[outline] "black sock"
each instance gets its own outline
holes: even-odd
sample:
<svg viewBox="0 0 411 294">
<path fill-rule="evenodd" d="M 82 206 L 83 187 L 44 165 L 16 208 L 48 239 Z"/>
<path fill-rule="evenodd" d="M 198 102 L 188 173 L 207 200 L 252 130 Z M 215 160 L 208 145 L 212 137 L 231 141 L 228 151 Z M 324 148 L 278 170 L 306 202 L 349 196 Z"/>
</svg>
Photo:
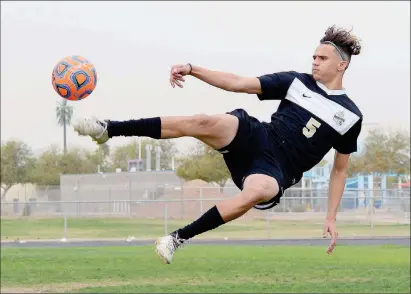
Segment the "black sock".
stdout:
<svg viewBox="0 0 411 294">
<path fill-rule="evenodd" d="M 194 237 L 195 236 L 210 230 L 212 230 L 224 224 L 225 223 L 220 214 L 216 206 L 214 206 L 204 214 L 197 220 L 181 229 L 176 230 L 172 234 L 178 233 L 178 237 L 186 240 Z"/>
<path fill-rule="evenodd" d="M 148 118 L 136 120 L 120 121 L 109 121 L 107 128 L 109 138 L 116 136 L 141 136 L 150 137 L 156 139 L 161 139 L 161 121 L 160 117 L 155 117 L 153 118 Z"/>
</svg>

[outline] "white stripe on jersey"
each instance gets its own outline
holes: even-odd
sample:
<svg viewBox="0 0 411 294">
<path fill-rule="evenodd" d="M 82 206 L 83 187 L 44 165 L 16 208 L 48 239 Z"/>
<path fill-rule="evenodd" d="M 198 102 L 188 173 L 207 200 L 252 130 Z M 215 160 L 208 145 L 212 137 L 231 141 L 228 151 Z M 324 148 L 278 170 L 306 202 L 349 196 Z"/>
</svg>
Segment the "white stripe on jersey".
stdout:
<svg viewBox="0 0 411 294">
<path fill-rule="evenodd" d="M 289 89 L 285 99 L 286 99 L 296 104 L 315 115 L 322 120 L 343 136 L 360 118 L 360 117 L 337 103 L 324 97 L 320 94 L 312 91 L 305 86 L 298 78 L 295 78 Z"/>
</svg>

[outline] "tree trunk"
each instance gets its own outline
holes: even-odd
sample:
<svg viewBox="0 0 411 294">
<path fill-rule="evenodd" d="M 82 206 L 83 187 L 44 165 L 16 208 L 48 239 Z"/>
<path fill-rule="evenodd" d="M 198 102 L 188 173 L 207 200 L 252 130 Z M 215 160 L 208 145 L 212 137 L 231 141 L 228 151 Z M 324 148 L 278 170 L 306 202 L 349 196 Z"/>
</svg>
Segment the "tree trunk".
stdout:
<svg viewBox="0 0 411 294">
<path fill-rule="evenodd" d="M 5 197 L 9 189 L 14 185 L 11 184 L 7 184 L 9 185 L 2 185 L 3 193 L 1 195 L 1 202 L 5 201 Z"/>
<path fill-rule="evenodd" d="M 63 122 L 63 133 L 64 137 L 63 141 L 64 147 L 64 154 L 68 153 L 67 152 L 67 148 L 66 135 L 66 118 L 64 113 Z"/>
<path fill-rule="evenodd" d="M 223 193 L 226 182 L 220 183 L 222 182 L 219 183 L 220 189 L 220 193 Z"/>
</svg>

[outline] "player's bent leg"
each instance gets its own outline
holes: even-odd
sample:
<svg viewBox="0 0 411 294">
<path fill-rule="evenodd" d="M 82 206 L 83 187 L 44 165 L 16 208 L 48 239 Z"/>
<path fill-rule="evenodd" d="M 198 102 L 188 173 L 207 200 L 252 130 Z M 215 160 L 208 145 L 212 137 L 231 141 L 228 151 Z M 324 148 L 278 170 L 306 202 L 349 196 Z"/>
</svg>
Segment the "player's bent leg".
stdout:
<svg viewBox="0 0 411 294">
<path fill-rule="evenodd" d="M 198 219 L 185 227 L 177 230 L 169 235 L 159 238 L 156 242 L 156 252 L 160 259 L 165 263 L 171 263 L 175 252 L 179 248 L 188 240 L 195 236 L 214 229 L 243 215 L 249 210 L 257 204 L 271 199 L 277 195 L 279 191 L 279 186 L 276 180 L 272 177 L 260 174 L 254 174 L 246 177 L 244 184 L 244 189 L 234 197 L 222 201 L 209 210 Z"/>
<path fill-rule="evenodd" d="M 228 222 L 240 217 L 256 205 L 270 200 L 278 194 L 279 190 L 279 186 L 277 180 L 270 176 L 262 174 L 252 174 L 245 178 L 243 191 L 233 198 L 222 201 L 216 205 L 225 222 Z"/>
<path fill-rule="evenodd" d="M 224 147 L 230 143 L 236 135 L 239 125 L 239 121 L 237 117 L 230 114 L 223 114 L 213 115 L 199 114 L 191 116 L 181 116 L 159 117 L 147 118 L 135 120 L 121 121 L 99 120 L 95 117 L 78 120 L 73 124 L 74 128 L 80 135 L 92 137 L 94 141 L 100 144 L 104 143 L 113 137 L 120 136 L 144 136 L 156 139 L 167 139 L 184 137 L 188 136 L 196 138 L 208 145 L 216 149 Z"/>
</svg>

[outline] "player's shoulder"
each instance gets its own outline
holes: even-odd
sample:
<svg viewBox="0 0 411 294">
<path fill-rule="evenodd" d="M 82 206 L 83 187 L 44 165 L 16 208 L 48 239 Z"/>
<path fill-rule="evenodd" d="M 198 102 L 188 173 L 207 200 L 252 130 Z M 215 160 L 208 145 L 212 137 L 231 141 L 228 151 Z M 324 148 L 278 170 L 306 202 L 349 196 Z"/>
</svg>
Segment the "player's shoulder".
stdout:
<svg viewBox="0 0 411 294">
<path fill-rule="evenodd" d="M 290 70 L 292 71 L 288 71 L 282 72 L 288 75 L 294 79 L 294 80 L 297 79 L 301 82 L 307 87 L 313 89 L 315 88 L 316 84 L 316 82 L 311 74 L 306 73 L 302 72 L 294 71 Z"/>
<path fill-rule="evenodd" d="M 292 70 L 284 70 L 286 71 L 277 72 L 277 74 L 285 75 L 290 77 L 294 79 L 297 78 L 301 81 L 304 82 L 315 82 L 311 74 L 296 71 Z"/>
<path fill-rule="evenodd" d="M 346 93 L 340 96 L 342 96 L 341 98 L 343 99 L 339 99 L 339 103 L 345 108 L 355 114 L 360 118 L 360 121 L 362 121 L 363 115 L 357 104 L 346 94 Z"/>
<path fill-rule="evenodd" d="M 354 113 L 362 120 L 363 115 L 356 103 L 349 97 L 345 88 L 341 93 L 335 94 L 329 94 L 327 95 L 328 99 L 332 100 L 337 103 L 339 104 L 348 110 Z M 309 87 L 312 86 L 314 91 L 321 94 L 323 92 L 319 86 L 317 81 L 314 78 L 312 74 L 294 72 L 295 77 L 299 78 L 305 85 Z"/>
</svg>

